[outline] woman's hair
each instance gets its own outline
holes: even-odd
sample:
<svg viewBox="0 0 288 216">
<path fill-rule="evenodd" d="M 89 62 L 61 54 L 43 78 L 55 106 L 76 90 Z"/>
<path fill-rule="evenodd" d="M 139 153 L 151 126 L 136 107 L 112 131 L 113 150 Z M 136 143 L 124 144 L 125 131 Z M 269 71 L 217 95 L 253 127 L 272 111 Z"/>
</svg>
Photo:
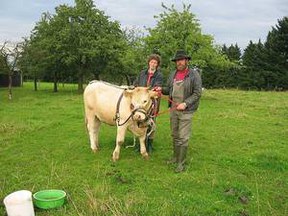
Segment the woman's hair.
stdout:
<svg viewBox="0 0 288 216">
<path fill-rule="evenodd" d="M 157 67 L 159 67 L 161 62 L 161 57 L 157 54 L 152 54 L 148 57 L 147 62 L 149 66 L 149 62 L 152 60 L 156 60 L 158 64 Z"/>
</svg>

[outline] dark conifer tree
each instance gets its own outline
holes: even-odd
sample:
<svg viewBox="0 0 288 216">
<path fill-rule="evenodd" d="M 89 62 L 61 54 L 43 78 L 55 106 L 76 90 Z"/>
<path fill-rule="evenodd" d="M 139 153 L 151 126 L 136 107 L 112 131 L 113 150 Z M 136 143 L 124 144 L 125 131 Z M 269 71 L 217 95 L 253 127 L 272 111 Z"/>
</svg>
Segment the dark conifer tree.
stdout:
<svg viewBox="0 0 288 216">
<path fill-rule="evenodd" d="M 266 78 L 267 82 L 267 87 L 272 88 L 279 90 L 288 90 L 288 17 L 284 17 L 282 20 L 278 20 L 278 24 L 274 27 L 272 29 L 268 34 L 267 39 L 265 45 L 265 49 L 267 56 L 267 63 L 265 68 L 268 73 Z"/>
</svg>

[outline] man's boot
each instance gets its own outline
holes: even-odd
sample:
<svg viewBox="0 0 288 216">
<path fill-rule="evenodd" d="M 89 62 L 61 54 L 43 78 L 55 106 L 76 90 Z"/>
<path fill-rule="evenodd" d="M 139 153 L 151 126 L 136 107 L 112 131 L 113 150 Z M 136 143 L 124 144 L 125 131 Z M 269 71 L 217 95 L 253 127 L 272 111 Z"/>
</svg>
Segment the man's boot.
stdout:
<svg viewBox="0 0 288 216">
<path fill-rule="evenodd" d="M 179 173 L 184 171 L 185 169 L 185 164 L 187 152 L 187 146 L 179 146 L 179 154 L 177 158 L 177 166 L 175 170 L 176 173 Z"/>
<path fill-rule="evenodd" d="M 169 165 L 170 164 L 175 164 L 177 162 L 177 158 L 179 154 L 179 146 L 174 145 L 173 148 L 173 155 L 171 159 L 167 160 L 167 162 L 165 162 Z"/>
</svg>

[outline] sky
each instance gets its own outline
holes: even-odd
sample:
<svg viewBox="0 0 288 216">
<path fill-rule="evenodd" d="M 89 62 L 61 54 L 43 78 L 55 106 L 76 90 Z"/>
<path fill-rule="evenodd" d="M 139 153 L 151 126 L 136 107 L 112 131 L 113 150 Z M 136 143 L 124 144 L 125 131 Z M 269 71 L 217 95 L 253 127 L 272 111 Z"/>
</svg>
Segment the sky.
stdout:
<svg viewBox="0 0 288 216">
<path fill-rule="evenodd" d="M 167 6 L 174 5 L 177 10 L 181 11 L 183 7 L 183 3 L 187 5 L 191 4 L 191 12 L 195 14 L 201 26 L 203 34 L 208 34 L 213 36 L 215 45 L 221 45 L 225 44 L 229 46 L 237 43 L 242 50 L 248 45 L 250 40 L 257 43 L 260 38 L 263 43 L 268 33 L 284 16 L 288 16 L 288 0 L 191 0 L 190 1 L 184 0 L 126 0 L 94 0 L 94 3 L 98 9 L 103 10 L 112 20 L 116 20 L 120 22 L 122 27 L 136 27 L 144 30 L 144 26 L 154 28 L 157 22 L 153 15 L 158 15 L 165 10 L 161 6 L 161 1 Z M 20 42 L 24 36 L 28 38 L 37 21 L 39 21 L 43 12 L 55 13 L 55 7 L 61 4 L 66 4 L 70 6 L 74 6 L 74 0 L 0 0 L 0 45 L 5 41 Z"/>
</svg>

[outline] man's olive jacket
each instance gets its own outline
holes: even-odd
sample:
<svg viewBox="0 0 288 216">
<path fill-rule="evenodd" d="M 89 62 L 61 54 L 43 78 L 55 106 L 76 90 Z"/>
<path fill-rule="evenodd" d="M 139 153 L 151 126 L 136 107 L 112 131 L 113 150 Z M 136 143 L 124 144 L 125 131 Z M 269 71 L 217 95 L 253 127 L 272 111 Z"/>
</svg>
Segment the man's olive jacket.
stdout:
<svg viewBox="0 0 288 216">
<path fill-rule="evenodd" d="M 185 110 L 183 111 L 191 112 L 195 112 L 198 108 L 202 91 L 202 82 L 201 77 L 199 73 L 200 72 L 195 69 L 189 69 L 189 71 L 185 77 L 184 80 L 184 93 L 183 97 L 185 102 L 187 106 Z M 176 74 L 177 70 L 174 70 L 170 75 L 167 81 L 167 86 L 162 88 L 162 93 L 165 95 L 169 95 L 170 100 L 174 101 L 173 100 L 172 96 L 174 79 Z M 169 102 L 169 107 L 171 107 L 171 102 Z"/>
</svg>

